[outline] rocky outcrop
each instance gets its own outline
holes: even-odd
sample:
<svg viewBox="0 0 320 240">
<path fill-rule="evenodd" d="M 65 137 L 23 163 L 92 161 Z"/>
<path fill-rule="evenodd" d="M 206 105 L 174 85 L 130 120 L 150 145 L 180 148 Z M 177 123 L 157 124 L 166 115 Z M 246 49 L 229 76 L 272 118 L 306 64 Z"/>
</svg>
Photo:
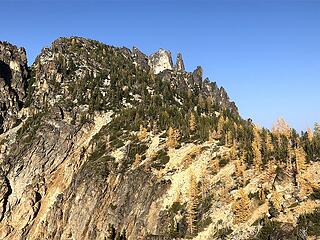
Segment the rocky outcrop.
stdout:
<svg viewBox="0 0 320 240">
<path fill-rule="evenodd" d="M 196 84 L 200 84 L 202 82 L 203 76 L 203 70 L 201 66 L 197 66 L 197 67 L 193 72 L 192 74 L 193 80 Z"/>
<path fill-rule="evenodd" d="M 184 62 L 183 61 L 182 54 L 180 53 L 178 53 L 176 62 L 175 69 L 180 72 L 184 72 L 185 70 Z"/>
<path fill-rule="evenodd" d="M 160 50 L 153 54 L 149 57 L 149 65 L 155 74 L 157 74 L 165 70 L 172 70 L 173 68 L 173 64 L 172 59 L 171 52 L 168 51 L 163 49 L 158 49 Z"/>
<path fill-rule="evenodd" d="M 148 57 L 137 48 L 135 47 L 133 47 L 132 52 L 132 56 L 134 60 L 134 64 L 148 71 L 150 68 L 150 66 L 148 64 L 148 59 L 149 61 Z"/>
<path fill-rule="evenodd" d="M 12 127 L 16 123 L 17 119 L 17 114 L 22 107 L 22 104 L 26 95 L 26 82 L 28 74 L 26 53 L 25 49 L 17 47 L 6 42 L 0 42 L 0 133 L 6 131 Z"/>
</svg>

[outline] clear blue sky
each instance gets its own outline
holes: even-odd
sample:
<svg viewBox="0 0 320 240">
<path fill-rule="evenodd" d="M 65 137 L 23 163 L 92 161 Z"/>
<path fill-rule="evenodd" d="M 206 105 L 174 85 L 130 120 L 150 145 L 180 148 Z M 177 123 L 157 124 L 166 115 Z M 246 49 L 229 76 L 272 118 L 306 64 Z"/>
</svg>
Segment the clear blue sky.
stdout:
<svg viewBox="0 0 320 240">
<path fill-rule="evenodd" d="M 301 129 L 320 121 L 320 1 L 291 1 L 287 0 L 263 1 L 259 0 L 245 1 L 219 1 L 207 0 L 181 1 L 177 0 L 167 1 L 104 1 L 84 0 L 58 1 L 42 0 L 34 1 L 2 0 L 0 4 L 1 16 L 0 39 L 9 41 L 27 49 L 30 65 L 43 46 L 49 46 L 52 41 L 61 36 L 81 36 L 96 39 L 111 45 L 131 47 L 136 46 L 148 55 L 161 47 L 171 50 L 174 56 L 178 52 L 182 52 L 187 70 L 192 71 L 198 64 L 203 67 L 205 76 L 225 87 L 231 97 L 236 103 L 244 119 L 250 117 L 262 126 L 271 127 L 272 123 L 278 116 L 283 116 L 294 128 Z"/>
</svg>

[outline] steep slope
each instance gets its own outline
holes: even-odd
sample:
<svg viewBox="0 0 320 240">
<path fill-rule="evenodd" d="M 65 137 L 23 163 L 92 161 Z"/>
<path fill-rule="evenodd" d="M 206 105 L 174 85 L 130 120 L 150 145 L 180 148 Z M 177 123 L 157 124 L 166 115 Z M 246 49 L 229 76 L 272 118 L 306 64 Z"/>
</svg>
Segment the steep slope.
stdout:
<svg viewBox="0 0 320 240">
<path fill-rule="evenodd" d="M 285 233 L 289 236 L 305 231 L 306 219 L 316 218 L 318 212 L 312 213 L 320 204 L 315 191 L 319 187 L 318 162 L 306 161 L 306 167 L 295 169 L 296 160 L 285 161 L 289 155 L 286 149 L 278 148 L 292 142 L 293 157 L 299 157 L 293 132 L 287 139 L 282 128 L 272 133 L 263 129 L 257 129 L 251 122 L 241 119 L 234 103 L 230 101 L 224 89 L 202 77 L 201 66 L 192 73 L 185 71 L 182 55 L 178 55 L 174 65 L 170 52 L 162 49 L 148 57 L 138 49 L 116 48 L 96 41 L 75 37 L 59 39 L 53 42 L 51 47 L 43 49 L 30 69 L 30 77 L 26 81 L 25 62 L 21 61 L 20 66 L 27 94 L 17 93 L 21 103 L 15 111 L 16 124 L 6 124 L 5 133 L 0 135 L 0 239 L 126 239 L 166 239 L 183 238 L 206 239 L 248 239 L 264 235 L 277 237 Z M 302 194 L 296 183 L 311 180 L 311 186 Z M 319 136 L 315 135 L 310 143 L 316 150 Z M 307 156 L 317 159 L 314 151 L 310 151 Z M 274 151 L 269 151 L 269 145 L 274 145 Z M 11 115 L 9 111 L 4 111 L 3 116 Z M 306 213 L 311 214 L 304 218 L 299 215 Z M 310 223 L 317 227 L 315 220 Z M 309 236 L 316 233 L 308 231 Z M 308 141 L 302 137 L 301 142 Z M 21 58 L 26 54 L 22 51 Z"/>
</svg>

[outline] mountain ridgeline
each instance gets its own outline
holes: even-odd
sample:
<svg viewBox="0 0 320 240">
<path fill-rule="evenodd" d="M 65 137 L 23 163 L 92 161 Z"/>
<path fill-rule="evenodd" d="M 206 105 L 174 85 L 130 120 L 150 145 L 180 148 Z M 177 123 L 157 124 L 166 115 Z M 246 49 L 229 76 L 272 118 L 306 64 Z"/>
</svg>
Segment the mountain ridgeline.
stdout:
<svg viewBox="0 0 320 240">
<path fill-rule="evenodd" d="M 4 42 L 0 43 L 0 239 L 161 239 L 306 239 L 310 237 L 320 236 L 320 177 L 320 127 L 299 134 L 280 119 L 271 131 L 257 126 L 250 120 L 242 119 L 234 102 L 230 100 L 225 90 L 209 80 L 203 78 L 202 68 L 198 67 L 192 72 L 186 72 L 181 53 L 177 56 L 175 64 L 169 51 L 162 49 L 148 57 L 137 48 L 129 49 L 109 46 L 97 41 L 76 37 L 56 39 L 49 48 L 43 49 L 32 65 L 28 68 L 25 50 Z"/>
</svg>

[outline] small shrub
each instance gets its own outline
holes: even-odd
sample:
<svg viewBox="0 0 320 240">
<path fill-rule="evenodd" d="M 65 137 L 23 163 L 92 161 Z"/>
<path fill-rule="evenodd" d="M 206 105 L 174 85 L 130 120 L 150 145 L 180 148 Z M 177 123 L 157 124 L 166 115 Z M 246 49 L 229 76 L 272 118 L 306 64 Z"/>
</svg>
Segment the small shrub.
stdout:
<svg viewBox="0 0 320 240">
<path fill-rule="evenodd" d="M 219 164 L 220 168 L 221 168 L 227 165 L 228 164 L 228 160 L 224 158 L 222 158 L 219 160 Z"/>
<path fill-rule="evenodd" d="M 229 227 L 220 229 L 215 233 L 214 238 L 215 239 L 225 239 L 234 231 Z"/>
<path fill-rule="evenodd" d="M 320 208 L 318 208 L 312 213 L 302 215 L 299 217 L 297 225 L 299 229 L 307 229 L 307 232 L 309 236 L 316 235 L 316 236 L 320 236 Z"/>
<path fill-rule="evenodd" d="M 158 151 L 156 156 L 152 159 L 152 162 L 151 167 L 156 168 L 158 170 L 163 169 L 165 165 L 169 162 L 170 158 L 167 154 L 167 152 L 163 149 L 162 149 Z"/>
</svg>

